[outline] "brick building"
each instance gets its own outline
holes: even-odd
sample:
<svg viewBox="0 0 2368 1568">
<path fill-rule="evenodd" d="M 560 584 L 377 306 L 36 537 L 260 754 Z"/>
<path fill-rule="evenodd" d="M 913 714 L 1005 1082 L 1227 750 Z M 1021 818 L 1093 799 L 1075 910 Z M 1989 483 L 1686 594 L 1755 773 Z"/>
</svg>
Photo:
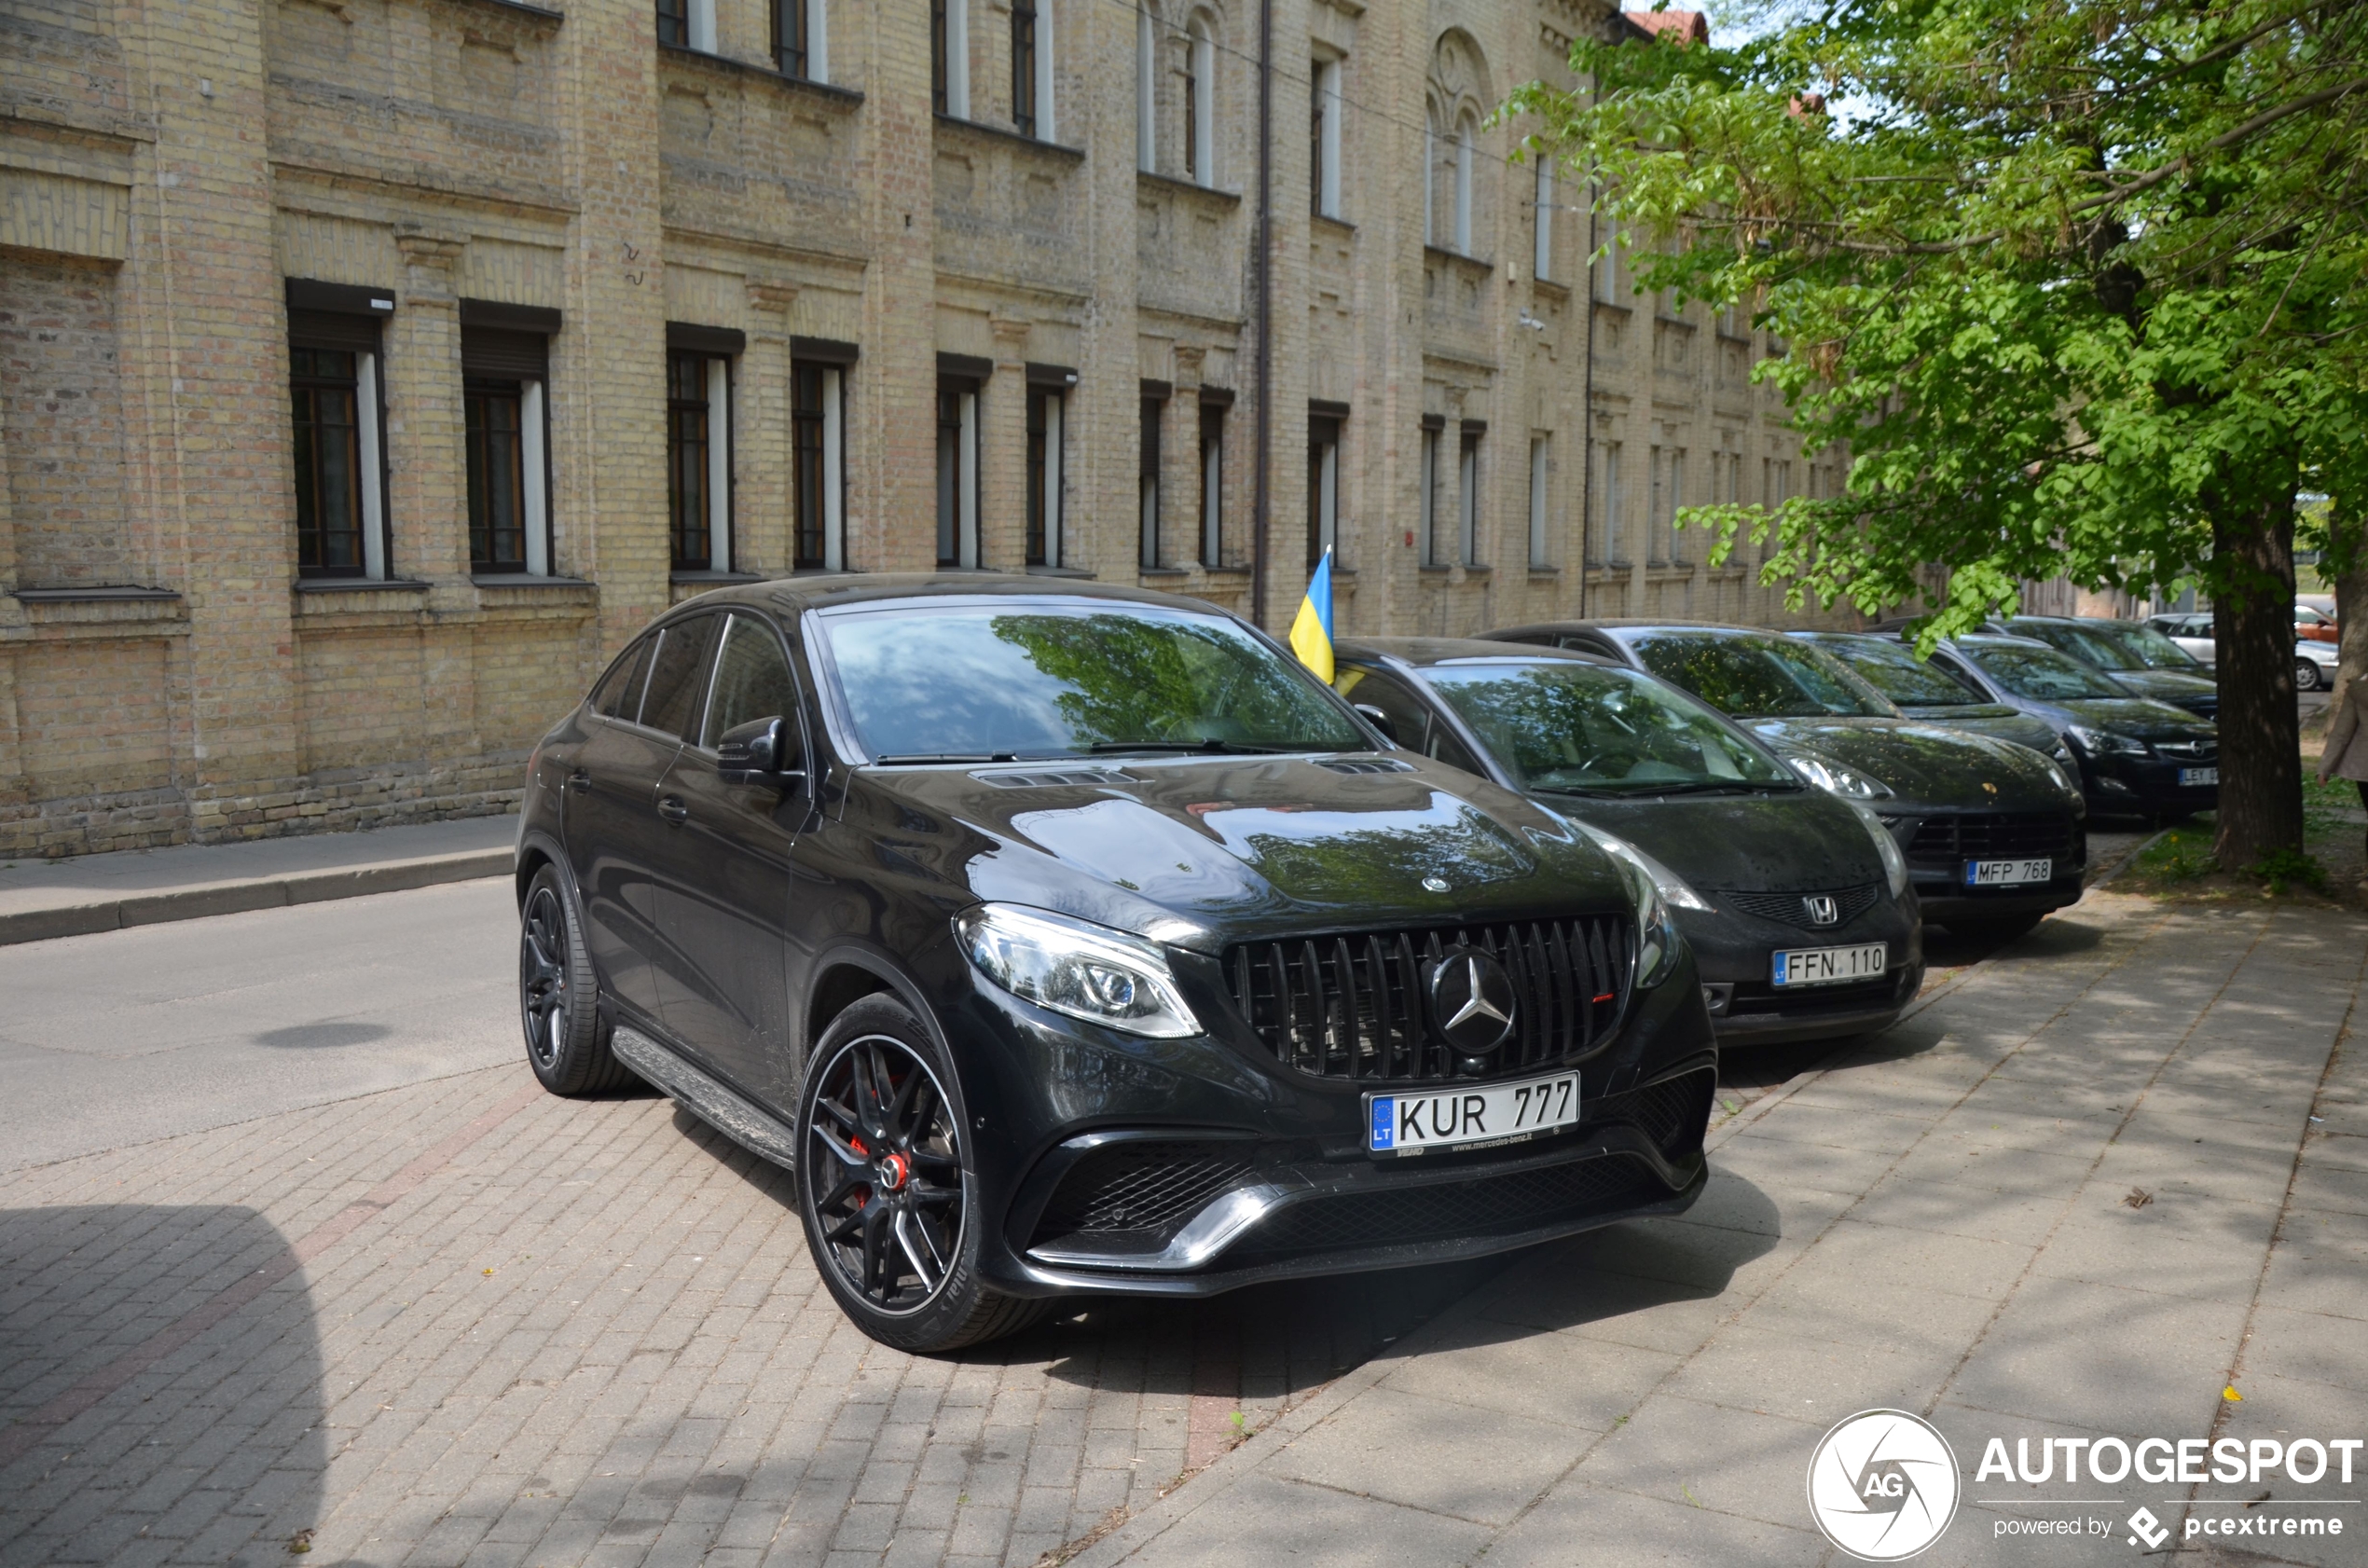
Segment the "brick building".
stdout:
<svg viewBox="0 0 2368 1568">
<path fill-rule="evenodd" d="M 1712 571 L 1667 521 L 1676 505 L 1825 485 L 1745 375 L 1758 349 L 1746 323 L 1632 293 L 1625 258 L 1590 269 L 1584 191 L 1507 161 L 1516 130 L 1484 128 L 1488 109 L 1518 80 L 1560 75 L 1575 31 L 1631 25 L 1573 0 L 1272 0 L 1271 279 L 1258 276 L 1260 10 L 1254 0 L 222 0 L 193 6 L 6 0 L 0 44 L 0 855 L 52 854 L 504 808 L 529 745 L 622 640 L 669 604 L 722 579 L 810 571 L 957 567 L 1072 573 L 1177 590 L 1287 624 L 1318 542 L 1335 545 L 1343 630 L 1456 631 L 1579 610 L 1766 617 L 1781 609 L 1740 565 Z M 1272 322 L 1260 408 L 1260 321 Z"/>
</svg>

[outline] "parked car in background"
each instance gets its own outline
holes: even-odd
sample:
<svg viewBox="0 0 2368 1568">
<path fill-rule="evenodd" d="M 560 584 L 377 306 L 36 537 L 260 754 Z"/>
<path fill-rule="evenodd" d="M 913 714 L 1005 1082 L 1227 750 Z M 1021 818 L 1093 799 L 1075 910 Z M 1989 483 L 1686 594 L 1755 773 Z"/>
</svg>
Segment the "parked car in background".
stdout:
<svg viewBox="0 0 2368 1568">
<path fill-rule="evenodd" d="M 940 1352 L 1012 1331 L 1062 1295 L 1205 1296 L 1252 1282 L 1477 1257 L 1691 1204 L 1702 1190 L 1716 1043 L 1689 953 L 1646 865 L 1561 816 L 1469 772 L 1397 750 L 1270 638 L 1206 603 L 1127 589 L 1016 577 L 832 575 L 719 589 L 677 607 L 626 646 L 583 703 L 539 741 L 528 769 L 516 861 L 521 1014 L 530 1066 L 554 1093 L 585 1093 L 643 1077 L 739 1143 L 792 1169 L 807 1256 L 835 1301 L 867 1335 L 909 1352 Z"/>
<path fill-rule="evenodd" d="M 2217 717 L 2218 694 L 2215 681 L 2174 644 L 2135 623 L 2091 617 L 2055 617 L 2017 615 L 1999 628 L 2003 635 L 2037 640 L 2111 676 L 2116 683 L 2138 695 L 2170 704 L 2207 720 Z M 2138 637 L 2147 637 L 2152 660 L 2132 644 Z"/>
<path fill-rule="evenodd" d="M 1917 903 L 1903 852 L 1886 826 L 1867 806 L 1810 786 L 1757 738 L 1687 694 L 1630 667 L 1560 650 L 1462 640 L 1386 638 L 1345 640 L 1338 646 L 1335 688 L 1406 748 L 1457 764 L 1633 846 L 1646 860 L 1689 945 L 1722 1047 L 1850 1035 L 1886 1027 L 1915 995 L 1923 974 Z"/>
<path fill-rule="evenodd" d="M 2339 626 L 2334 614 L 2298 602 L 2294 610 L 2297 640 L 2329 643 L 2338 643 L 2340 640 Z"/>
<path fill-rule="evenodd" d="M 2208 670 L 2216 665 L 2216 649 L 2211 614 L 2208 612 L 2186 612 L 2157 614 L 2147 618 L 2143 624 L 2164 636 Z"/>
<path fill-rule="evenodd" d="M 2011 706 L 1995 701 L 1949 672 L 1947 667 L 1918 657 L 1911 647 L 1898 638 L 1864 633 L 1797 631 L 1787 634 L 1812 643 L 1837 657 L 1885 695 L 1907 717 L 2009 741 L 2044 753 L 2068 771 L 2074 767 L 2074 758 L 2058 735 L 2049 724 Z"/>
<path fill-rule="evenodd" d="M 2298 691 L 2332 690 L 2337 678 L 2340 649 L 2333 642 L 2303 640 L 2296 644 L 2295 681 Z"/>
<path fill-rule="evenodd" d="M 2092 814 L 2174 820 L 2217 806 L 2218 750 L 2216 726 L 2179 708 L 2133 695 L 2105 673 L 2037 640 L 1977 635 L 1942 643 L 1933 658 L 1991 696 L 2047 721 L 2066 742 L 2078 761 L 2082 789 Z"/>
<path fill-rule="evenodd" d="M 1591 653 L 1649 672 L 1692 694 L 1757 735 L 1804 777 L 1877 812 L 1905 851 L 1923 917 L 1965 934 L 2017 932 L 2080 897 L 2086 860 L 2085 805 L 2073 777 L 2047 756 L 2017 744 L 1910 720 L 1847 666 L 1810 643 L 1760 629 L 1605 620 L 1533 625 L 1489 631 L 1487 638 Z"/>
</svg>

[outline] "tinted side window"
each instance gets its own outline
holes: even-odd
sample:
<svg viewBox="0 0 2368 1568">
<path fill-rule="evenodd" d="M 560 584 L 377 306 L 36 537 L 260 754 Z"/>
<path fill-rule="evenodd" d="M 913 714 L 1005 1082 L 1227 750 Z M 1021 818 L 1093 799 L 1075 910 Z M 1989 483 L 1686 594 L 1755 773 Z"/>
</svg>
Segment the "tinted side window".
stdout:
<svg viewBox="0 0 2368 1568">
<path fill-rule="evenodd" d="M 630 722 L 637 720 L 655 638 L 643 637 L 620 656 L 596 688 L 591 701 L 594 711 L 605 717 Z"/>
<path fill-rule="evenodd" d="M 1401 749 L 1422 751 L 1429 722 L 1428 715 L 1418 699 L 1393 678 L 1367 668 L 1354 667 L 1342 669 L 1335 682 L 1336 688 L 1352 704 L 1373 708 L 1387 717 L 1396 733 L 1396 742 Z"/>
<path fill-rule="evenodd" d="M 793 747 L 800 737 L 797 690 L 777 634 L 761 621 L 746 615 L 731 616 L 720 655 L 701 744 L 712 751 L 725 733 L 743 724 L 775 717 L 787 719 L 786 736 Z M 783 767 L 799 766 L 795 753 L 782 760 Z"/>
<path fill-rule="evenodd" d="M 695 739 L 713 643 L 722 617 L 710 614 L 674 624 L 663 632 L 642 706 L 640 721 L 646 727 Z"/>
</svg>

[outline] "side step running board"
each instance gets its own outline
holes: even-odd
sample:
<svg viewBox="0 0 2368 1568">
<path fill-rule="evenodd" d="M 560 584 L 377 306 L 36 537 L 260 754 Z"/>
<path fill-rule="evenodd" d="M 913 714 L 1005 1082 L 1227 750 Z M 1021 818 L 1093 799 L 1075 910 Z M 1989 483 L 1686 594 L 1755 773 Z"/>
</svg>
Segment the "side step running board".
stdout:
<svg viewBox="0 0 2368 1568">
<path fill-rule="evenodd" d="M 620 1024 L 613 1030 L 612 1050 L 620 1060 L 707 1123 L 752 1152 L 792 1172 L 797 1168 L 794 1132 L 772 1114 L 646 1035 Z"/>
</svg>

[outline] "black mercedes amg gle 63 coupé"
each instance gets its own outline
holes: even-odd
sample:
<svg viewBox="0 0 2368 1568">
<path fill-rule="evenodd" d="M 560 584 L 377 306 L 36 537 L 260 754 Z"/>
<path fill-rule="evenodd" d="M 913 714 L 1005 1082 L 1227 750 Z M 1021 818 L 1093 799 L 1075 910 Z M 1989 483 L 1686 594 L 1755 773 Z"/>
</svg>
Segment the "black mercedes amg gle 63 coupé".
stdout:
<svg viewBox="0 0 2368 1568">
<path fill-rule="evenodd" d="M 945 1350 L 1016 1329 L 1051 1300 L 1086 1292 L 1205 1296 L 1256 1281 L 1468 1258 L 1690 1204 L 1700 1190 L 1716 1051 L 1694 963 L 1642 860 L 1485 779 L 1396 748 L 1266 636 L 1207 604 L 1108 586 L 976 574 L 785 581 L 724 588 L 676 608 L 630 644 L 533 754 L 518 842 L 521 1008 L 530 1065 L 555 1093 L 590 1093 L 640 1075 L 745 1146 L 791 1169 L 814 1265 L 846 1313 L 871 1336 L 910 1351 Z"/>
</svg>

